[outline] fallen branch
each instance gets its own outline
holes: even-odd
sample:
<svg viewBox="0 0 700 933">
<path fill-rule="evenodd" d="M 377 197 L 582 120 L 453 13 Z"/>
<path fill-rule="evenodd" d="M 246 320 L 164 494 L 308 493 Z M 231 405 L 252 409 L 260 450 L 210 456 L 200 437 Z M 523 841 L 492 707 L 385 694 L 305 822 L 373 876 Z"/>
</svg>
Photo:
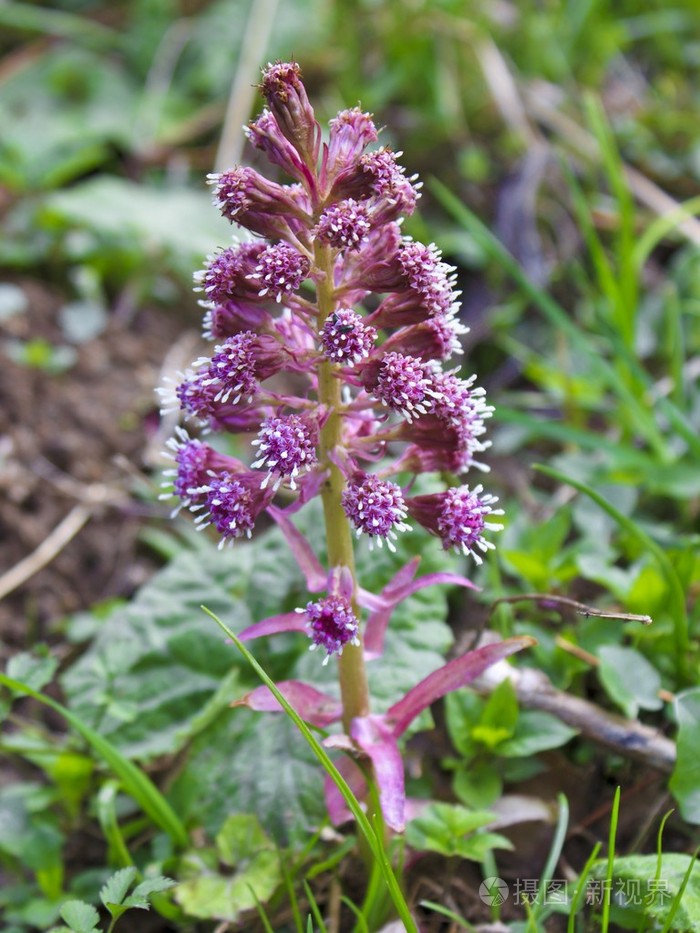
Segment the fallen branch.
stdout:
<svg viewBox="0 0 700 933">
<path fill-rule="evenodd" d="M 83 505 L 76 505 L 32 553 L 20 561 L 0 577 L 0 600 L 24 583 L 53 560 L 87 522 L 92 513 L 91 509 Z"/>
<path fill-rule="evenodd" d="M 584 737 L 608 748 L 623 756 L 642 762 L 658 770 L 669 773 L 673 770 L 676 759 L 676 744 L 658 730 L 607 711 L 590 702 L 571 695 L 554 687 L 544 673 L 530 668 L 515 668 L 505 662 L 497 662 L 474 682 L 473 686 L 479 693 L 488 695 L 504 680 L 509 679 L 514 687 L 519 703 L 525 708 L 540 710 L 551 714 L 578 731 Z"/>
</svg>

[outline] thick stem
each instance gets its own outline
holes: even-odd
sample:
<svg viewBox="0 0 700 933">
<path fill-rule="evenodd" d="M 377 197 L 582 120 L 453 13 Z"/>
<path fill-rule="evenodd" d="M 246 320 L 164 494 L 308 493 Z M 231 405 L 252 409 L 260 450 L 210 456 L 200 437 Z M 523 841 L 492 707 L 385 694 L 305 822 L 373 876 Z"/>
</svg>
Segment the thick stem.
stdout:
<svg viewBox="0 0 700 933">
<path fill-rule="evenodd" d="M 321 489 L 326 531 L 329 567 L 346 566 L 355 578 L 354 552 L 350 525 L 341 504 L 341 497 L 345 483 L 344 477 L 329 455 L 342 441 L 342 417 L 339 412 L 341 404 L 341 382 L 334 374 L 334 364 L 326 360 L 318 365 L 318 387 L 319 401 L 327 410 L 328 416 L 320 432 L 319 458 L 322 466 L 328 470 L 328 476 Z M 369 694 L 362 645 L 347 644 L 338 660 L 345 732 L 349 732 L 353 718 L 367 715 L 369 711 Z M 333 275 L 333 258 L 331 249 L 317 242 L 315 246 L 315 263 L 321 274 L 317 282 L 318 324 L 320 330 L 328 316 L 335 310 Z M 357 602 L 353 598 L 353 609 L 358 613 Z"/>
</svg>

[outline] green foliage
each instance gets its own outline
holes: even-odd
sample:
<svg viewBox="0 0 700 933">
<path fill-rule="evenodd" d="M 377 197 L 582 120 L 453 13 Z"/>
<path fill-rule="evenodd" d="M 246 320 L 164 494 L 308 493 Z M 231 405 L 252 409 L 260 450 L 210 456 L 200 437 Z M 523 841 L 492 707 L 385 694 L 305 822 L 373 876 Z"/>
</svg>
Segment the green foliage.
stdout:
<svg viewBox="0 0 700 933">
<path fill-rule="evenodd" d="M 700 740 L 700 687 L 693 687 L 679 694 L 675 701 L 675 711 L 679 729 L 677 740 L 677 759 L 675 769 L 670 782 L 670 788 L 679 803 L 684 819 L 693 824 L 700 824 L 700 761 L 698 757 L 698 744 Z"/>
<path fill-rule="evenodd" d="M 258 902 L 266 902 L 281 882 L 281 874 L 278 854 L 272 842 L 265 834 L 255 816 L 250 813 L 228 817 L 216 837 L 214 849 L 202 849 L 185 859 L 182 866 L 182 880 L 176 890 L 176 899 L 189 915 L 197 918 L 235 921 L 242 913 L 255 907 Z M 229 871 L 222 873 L 218 865 L 224 865 Z"/>
<path fill-rule="evenodd" d="M 564 745 L 576 734 L 576 730 L 569 727 L 550 714 L 533 710 L 520 710 L 511 681 L 505 680 L 485 700 L 466 688 L 450 694 L 445 698 L 446 725 L 450 738 L 460 758 L 447 762 L 454 771 L 453 789 L 457 797 L 468 805 L 478 807 L 493 804 L 501 794 L 504 776 L 514 780 L 530 776 L 529 760 L 540 752 Z"/>
<path fill-rule="evenodd" d="M 480 831 L 495 819 L 494 814 L 487 811 L 471 811 L 462 806 L 442 803 L 435 803 L 429 805 L 422 814 L 411 821 L 406 828 L 406 842 L 418 851 L 432 851 L 448 857 L 457 856 L 468 860 L 483 861 L 487 854 L 495 848 L 513 849 L 511 842 L 500 834 Z"/>
<path fill-rule="evenodd" d="M 131 866 L 114 873 L 104 884 L 100 892 L 100 899 L 112 918 L 107 933 L 113 930 L 117 922 L 127 910 L 134 908 L 149 910 L 151 896 L 167 890 L 175 885 L 174 881 L 165 877 L 149 878 L 137 884 L 128 895 L 137 875 L 137 870 Z M 53 928 L 52 933 L 101 933 L 99 912 L 91 905 L 81 900 L 70 900 L 61 905 L 60 916 L 67 926 Z"/>
<path fill-rule="evenodd" d="M 625 929 L 640 929 L 644 924 L 657 923 L 660 929 L 690 933 L 700 925 L 700 874 L 695 857 L 678 853 L 665 853 L 659 858 L 653 855 L 635 855 L 614 859 L 610 889 L 616 893 L 614 905 L 611 911 L 611 919 Z M 591 878 L 600 880 L 607 877 L 607 863 L 599 862 L 592 867 Z"/>
</svg>

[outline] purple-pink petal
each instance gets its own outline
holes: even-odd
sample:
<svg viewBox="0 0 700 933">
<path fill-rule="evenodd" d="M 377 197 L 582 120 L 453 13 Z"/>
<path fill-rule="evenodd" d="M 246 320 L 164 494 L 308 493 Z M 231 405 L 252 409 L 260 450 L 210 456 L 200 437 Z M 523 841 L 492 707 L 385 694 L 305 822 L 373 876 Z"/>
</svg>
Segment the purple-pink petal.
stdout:
<svg viewBox="0 0 700 933">
<path fill-rule="evenodd" d="M 342 715 L 342 705 L 340 701 L 325 694 L 308 685 L 298 681 L 291 680 L 277 683 L 276 686 L 302 719 L 319 728 L 324 728 L 340 719 Z M 282 712 L 283 708 L 267 686 L 262 685 L 232 704 L 232 706 L 246 706 L 252 710 L 266 712 Z"/>
<path fill-rule="evenodd" d="M 403 760 L 392 730 L 383 716 L 371 715 L 354 719 L 350 730 L 352 738 L 371 760 L 379 793 L 380 805 L 385 822 L 393 831 L 402 832 L 405 827 L 405 792 Z"/>
<path fill-rule="evenodd" d="M 497 643 L 483 646 L 454 659 L 432 673 L 408 692 L 402 699 L 388 710 L 383 719 L 392 725 L 392 734 L 397 737 L 404 733 L 410 724 L 420 713 L 434 702 L 450 692 L 467 685 L 480 675 L 488 667 L 515 652 L 537 643 L 531 636 L 519 636 Z"/>
<path fill-rule="evenodd" d="M 306 632 L 306 620 L 303 614 L 295 612 L 290 612 L 267 618 L 246 628 L 237 635 L 241 641 L 249 641 L 260 637 L 287 632 Z"/>
</svg>

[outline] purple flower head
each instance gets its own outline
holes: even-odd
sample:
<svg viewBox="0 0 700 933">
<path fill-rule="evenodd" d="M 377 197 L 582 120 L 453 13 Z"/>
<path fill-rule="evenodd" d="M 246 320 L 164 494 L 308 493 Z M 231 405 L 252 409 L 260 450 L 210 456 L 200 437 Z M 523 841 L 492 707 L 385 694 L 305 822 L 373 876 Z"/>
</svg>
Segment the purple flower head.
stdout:
<svg viewBox="0 0 700 933">
<path fill-rule="evenodd" d="M 488 515 L 503 515 L 502 509 L 496 510 L 491 507 L 499 500 L 490 494 L 479 495 L 484 488 L 478 484 L 471 492 L 468 486 L 452 487 L 444 492 L 420 496 L 405 500 L 409 514 L 429 531 L 441 538 L 445 550 L 453 548 L 467 555 L 471 554 L 478 565 L 482 562 L 482 558 L 475 548 L 483 552 L 493 548 L 494 544 L 483 537 L 484 530 L 497 531 L 503 528 L 502 524 L 487 521 Z"/>
<path fill-rule="evenodd" d="M 215 410 L 217 389 L 210 381 L 205 373 L 188 370 L 183 376 L 181 382 L 176 386 L 174 395 L 179 407 L 184 413 L 186 417 L 193 418 L 203 423 L 207 422 Z"/>
<path fill-rule="evenodd" d="M 266 335 L 257 335 L 249 330 L 228 338 L 224 343 L 216 347 L 212 359 L 201 361 L 207 364 L 206 379 L 217 391 L 213 401 L 224 404 L 230 401 L 234 406 L 245 396 L 250 403 L 258 388 L 259 382 L 278 372 L 285 367 L 288 360 L 287 356 L 279 344 L 273 337 Z"/>
<path fill-rule="evenodd" d="M 201 490 L 209 481 L 210 476 L 217 470 L 238 470 L 244 467 L 239 461 L 218 452 L 209 445 L 199 440 L 190 438 L 187 432 L 177 425 L 174 436 L 167 442 L 165 455 L 175 463 L 175 467 L 164 471 L 165 480 L 162 485 L 164 491 L 160 498 L 167 499 L 176 496 L 181 501 L 173 514 L 177 514 L 183 506 L 197 511 L 205 501 L 205 493 Z"/>
<path fill-rule="evenodd" d="M 367 357 L 373 349 L 377 334 L 376 329 L 366 324 L 361 314 L 351 309 L 342 308 L 330 314 L 325 322 L 320 334 L 320 340 L 324 353 L 331 362 L 353 364 Z"/>
<path fill-rule="evenodd" d="M 437 400 L 434 407 L 434 412 L 439 418 L 455 424 L 472 423 L 476 421 L 482 422 L 483 418 L 489 417 L 494 409 L 486 405 L 484 400 L 485 392 L 483 388 L 472 388 L 476 379 L 475 375 L 466 380 L 459 378 L 452 372 L 448 373 L 435 371 L 434 382 L 437 395 Z"/>
<path fill-rule="evenodd" d="M 238 167 L 219 173 L 213 173 L 208 176 L 208 183 L 212 186 L 214 203 L 229 221 L 245 225 L 246 215 L 251 212 L 262 212 L 275 215 L 301 214 L 288 186 L 283 186 L 271 181 L 250 167 Z"/>
<path fill-rule="evenodd" d="M 332 201 L 350 197 L 361 199 L 375 198 L 376 223 L 386 223 L 395 219 L 400 215 L 410 215 L 413 211 L 419 195 L 419 185 L 414 185 L 415 177 L 410 179 L 406 177 L 404 168 L 397 162 L 397 155 L 385 146 L 380 149 L 366 154 L 338 173 L 331 190 L 330 197 Z"/>
<path fill-rule="evenodd" d="M 248 277 L 255 279 L 259 284 L 258 296 L 262 298 L 268 297 L 280 302 L 285 298 L 299 289 L 302 283 L 308 276 L 310 269 L 310 263 L 308 258 L 286 243 L 281 243 L 267 247 L 260 253 L 254 274 Z"/>
<path fill-rule="evenodd" d="M 196 289 L 205 292 L 206 300 L 222 305 L 232 298 L 241 298 L 251 302 L 259 301 L 258 290 L 251 285 L 248 280 L 255 270 L 260 254 L 266 249 L 263 243 L 245 243 L 235 247 L 227 248 L 209 257 L 204 269 L 194 274 Z"/>
<path fill-rule="evenodd" d="M 324 209 L 318 223 L 313 232 L 316 239 L 341 251 L 350 251 L 357 250 L 362 242 L 366 239 L 371 227 L 369 212 L 366 204 L 350 198 Z"/>
<path fill-rule="evenodd" d="M 264 489 L 273 475 L 277 477 L 273 486 L 274 491 L 278 488 L 283 479 L 288 478 L 292 489 L 296 488 L 295 479 L 298 474 L 313 467 L 317 461 L 317 426 L 308 418 L 293 414 L 281 417 L 275 416 L 266 419 L 261 426 L 258 436 L 252 443 L 259 448 L 259 458 L 253 465 L 254 469 L 265 468 L 268 472 L 261 485 Z"/>
<path fill-rule="evenodd" d="M 238 472 L 225 471 L 211 475 L 206 484 L 197 490 L 197 494 L 203 496 L 202 511 L 195 520 L 200 530 L 212 524 L 221 536 L 219 548 L 241 537 L 250 537 L 257 517 L 270 503 L 274 494 L 273 490 L 264 490 L 260 488 L 259 478 L 257 474 L 242 470 Z"/>
<path fill-rule="evenodd" d="M 210 447 L 198 440 L 191 439 L 186 432 L 178 426 L 174 437 L 166 443 L 166 456 L 175 461 L 175 468 L 163 471 L 164 481 L 161 485 L 164 491 L 159 498 L 168 499 L 176 496 L 180 501 L 172 515 L 176 515 L 183 506 L 187 508 L 201 504 L 204 496 L 196 491 L 205 481 L 210 464 Z"/>
<path fill-rule="evenodd" d="M 333 654 L 342 654 L 345 644 L 359 645 L 359 623 L 349 599 L 342 595 L 330 595 L 315 602 L 309 602 L 305 609 L 296 611 L 307 616 L 307 628 L 312 641 L 311 650 L 321 647 L 326 651 L 325 665 Z"/>
<path fill-rule="evenodd" d="M 404 522 L 407 512 L 402 491 L 397 484 L 381 479 L 374 474 L 357 472 L 352 478 L 342 496 L 342 507 L 355 528 L 358 536 L 362 534 L 368 535 L 371 549 L 375 541 L 380 548 L 385 540 L 389 550 L 396 551 L 393 542 L 397 537 L 397 532 L 409 531 L 411 527 Z"/>
<path fill-rule="evenodd" d="M 344 169 L 352 167 L 368 145 L 377 141 L 378 135 L 370 113 L 363 113 L 358 107 L 339 112 L 330 122 L 329 142 L 323 157 L 322 176 L 328 182 L 332 182 L 338 173 Z"/>
<path fill-rule="evenodd" d="M 301 79 L 301 69 L 296 62 L 286 63 L 279 61 L 274 64 L 270 64 L 263 70 L 261 88 L 262 92 L 283 136 L 288 140 L 299 154 L 306 165 L 315 170 L 320 148 L 320 130 Z"/>
<path fill-rule="evenodd" d="M 363 384 L 383 405 L 402 415 L 409 421 L 427 413 L 432 405 L 432 377 L 424 362 L 416 358 L 398 353 L 388 353 L 377 360 L 372 360 L 363 367 L 361 376 Z"/>
</svg>

